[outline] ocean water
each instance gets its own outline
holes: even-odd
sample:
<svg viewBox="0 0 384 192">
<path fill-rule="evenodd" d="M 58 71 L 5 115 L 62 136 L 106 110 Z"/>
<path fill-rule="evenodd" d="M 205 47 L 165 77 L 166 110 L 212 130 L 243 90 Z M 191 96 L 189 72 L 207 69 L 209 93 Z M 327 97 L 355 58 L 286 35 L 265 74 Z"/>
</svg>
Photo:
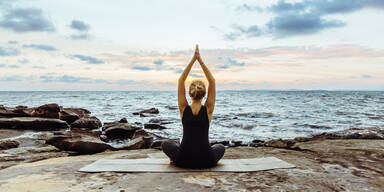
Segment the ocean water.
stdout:
<svg viewBox="0 0 384 192">
<path fill-rule="evenodd" d="M 307 136 L 316 133 L 336 131 L 356 127 L 367 127 L 376 126 L 384 129 L 384 91 L 218 91 L 217 93 L 215 109 L 210 127 L 210 140 L 236 140 L 249 141 L 256 139 L 292 138 L 299 136 Z M 170 138 L 180 138 L 182 134 L 182 126 L 177 105 L 177 96 L 176 91 L 130 91 L 90 92 L 57 91 L 53 92 L 0 92 L 0 104 L 11 107 L 22 105 L 34 107 L 49 103 L 56 103 L 65 107 L 79 107 L 88 109 L 103 122 L 115 121 L 125 117 L 131 123 L 137 122 L 144 124 L 154 117 L 173 122 L 165 125 L 168 129 L 162 130 L 148 130 L 154 133 Z M 159 108 L 160 113 L 151 117 L 140 117 L 131 113 L 153 107 Z M 188 102 L 190 100 L 187 94 Z"/>
</svg>

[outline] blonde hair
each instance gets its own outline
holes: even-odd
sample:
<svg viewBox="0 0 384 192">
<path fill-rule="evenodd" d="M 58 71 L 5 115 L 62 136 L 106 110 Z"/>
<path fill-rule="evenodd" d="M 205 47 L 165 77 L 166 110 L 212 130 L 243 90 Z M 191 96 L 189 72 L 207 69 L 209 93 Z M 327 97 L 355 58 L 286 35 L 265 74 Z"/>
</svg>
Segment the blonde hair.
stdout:
<svg viewBox="0 0 384 192">
<path fill-rule="evenodd" d="M 201 99 L 205 96 L 206 90 L 204 82 L 200 80 L 193 80 L 190 85 L 189 88 L 189 95 L 190 95 L 192 99 L 196 100 L 200 100 Z"/>
</svg>

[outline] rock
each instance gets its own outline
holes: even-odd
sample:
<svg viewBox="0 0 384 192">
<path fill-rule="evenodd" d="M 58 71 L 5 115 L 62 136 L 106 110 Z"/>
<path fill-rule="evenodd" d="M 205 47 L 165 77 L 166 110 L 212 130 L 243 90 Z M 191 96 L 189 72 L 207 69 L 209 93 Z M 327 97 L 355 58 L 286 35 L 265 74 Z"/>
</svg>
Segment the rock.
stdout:
<svg viewBox="0 0 384 192">
<path fill-rule="evenodd" d="M 285 140 L 279 139 L 275 139 L 277 140 L 272 140 L 265 142 L 265 146 L 269 147 L 282 148 L 291 148 L 296 142 L 294 140 L 290 139 Z"/>
<path fill-rule="evenodd" d="M 232 147 L 243 146 L 242 141 L 237 141 L 233 140 L 232 142 L 231 140 L 231 145 Z"/>
<path fill-rule="evenodd" d="M 153 135 L 152 135 L 144 130 L 145 129 L 140 128 L 140 129 L 135 130 L 134 135 L 133 133 L 132 139 L 140 137 L 145 137 L 152 136 L 153 138 Z"/>
<path fill-rule="evenodd" d="M 102 128 L 102 129 L 104 131 L 104 135 L 108 138 L 107 139 L 113 140 L 111 139 L 121 139 L 132 138 L 133 135 L 138 128 L 139 127 L 134 127 L 130 125 L 126 119 L 127 118 L 124 118 L 119 121 L 114 122 L 110 122 L 104 123 L 104 125 Z"/>
<path fill-rule="evenodd" d="M 222 141 L 211 141 L 210 143 L 211 145 L 218 144 L 222 144 L 226 146 L 230 146 L 229 145 L 230 142 L 226 140 Z"/>
<path fill-rule="evenodd" d="M 260 140 L 256 139 L 252 141 L 249 145 L 249 146 L 254 147 L 260 147 L 266 145 L 263 143 L 266 143 L 262 140 Z"/>
<path fill-rule="evenodd" d="M 44 131 L 53 131 L 58 130 L 65 129 L 69 128 L 68 124 L 64 121 L 57 119 L 46 118 L 28 117 L 15 117 L 13 118 L 0 118 L 0 128 L 19 129 L 28 129 Z"/>
<path fill-rule="evenodd" d="M 156 108 L 152 108 L 144 110 L 143 110 L 138 113 L 145 113 L 158 114 L 159 112 L 160 111 Z"/>
<path fill-rule="evenodd" d="M 179 108 L 176 106 L 166 106 L 164 107 L 170 110 L 175 110 Z"/>
<path fill-rule="evenodd" d="M 29 111 L 23 108 L 10 108 L 0 107 L 0 117 L 30 117 L 31 115 L 31 114 L 27 112 Z"/>
<path fill-rule="evenodd" d="M 80 118 L 89 117 L 91 113 L 89 110 L 81 108 L 62 108 L 61 111 L 64 111 L 69 113 L 73 113 L 77 114 Z"/>
<path fill-rule="evenodd" d="M 141 147 L 144 149 L 149 148 L 152 146 L 154 138 L 153 140 L 153 136 L 145 136 L 143 137 L 144 143 L 145 144 Z"/>
<path fill-rule="evenodd" d="M 170 124 L 174 122 L 170 121 L 169 121 L 165 119 L 164 119 L 153 118 L 149 120 L 149 123 L 154 123 L 163 125 L 166 124 Z"/>
<path fill-rule="evenodd" d="M 145 129 L 157 129 L 162 130 L 163 129 L 167 129 L 167 128 L 161 125 L 153 123 L 145 123 L 144 126 Z"/>
<path fill-rule="evenodd" d="M 0 141 L 0 150 L 4 150 L 12 148 L 17 148 L 20 144 L 19 142 L 14 140 L 3 139 L 1 140 Z"/>
<path fill-rule="evenodd" d="M 140 149 L 144 148 L 145 145 L 146 147 L 146 142 L 143 137 L 140 137 L 133 139 L 128 142 L 125 144 L 121 145 L 117 147 L 115 147 L 115 149 L 122 150 L 127 150 Z"/>
<path fill-rule="evenodd" d="M 58 104 L 52 103 L 54 104 L 46 104 L 39 107 L 33 110 L 35 111 L 32 112 L 32 116 L 35 117 L 55 118 L 58 119 L 59 117 L 60 108 Z"/>
<path fill-rule="evenodd" d="M 0 110 L 6 110 L 6 109 L 4 105 L 0 105 Z"/>
<path fill-rule="evenodd" d="M 96 117 L 94 116 L 90 116 L 92 117 L 87 117 L 81 118 L 77 120 L 71 124 L 70 125 L 71 128 L 82 128 L 93 129 L 97 129 L 101 127 L 102 125 L 101 121 Z"/>
<path fill-rule="evenodd" d="M 115 149 L 111 146 L 103 142 L 97 138 L 92 137 L 88 136 L 80 135 L 69 133 L 70 134 L 62 135 L 58 135 L 46 141 L 46 143 L 54 146 L 61 150 L 68 151 L 72 151 L 77 152 L 83 154 L 91 154 L 105 151 L 106 150 L 113 150 Z"/>
<path fill-rule="evenodd" d="M 162 143 L 166 140 L 157 140 L 155 141 L 154 141 L 150 147 L 151 148 L 161 149 Z"/>
<path fill-rule="evenodd" d="M 59 119 L 65 121 L 69 124 L 73 123 L 74 122 L 79 119 L 80 119 L 79 115 L 71 111 L 67 110 L 63 110 L 59 112 Z"/>
</svg>

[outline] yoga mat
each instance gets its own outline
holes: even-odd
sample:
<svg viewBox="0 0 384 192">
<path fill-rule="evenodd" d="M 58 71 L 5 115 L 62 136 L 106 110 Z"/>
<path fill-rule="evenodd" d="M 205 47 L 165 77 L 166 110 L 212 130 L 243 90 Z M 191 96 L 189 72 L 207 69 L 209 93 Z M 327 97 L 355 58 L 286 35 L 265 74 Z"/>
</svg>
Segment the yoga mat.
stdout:
<svg viewBox="0 0 384 192">
<path fill-rule="evenodd" d="M 103 172 L 107 171 L 116 172 L 253 172 L 257 171 L 284 168 L 293 168 L 296 166 L 274 157 L 265 157 L 263 158 L 237 159 L 224 159 L 220 160 L 217 166 L 212 168 L 206 169 L 188 169 L 180 168 L 170 164 L 169 159 L 155 159 L 151 158 L 137 159 L 102 159 L 98 160 L 91 164 L 79 169 L 80 172 Z"/>
</svg>

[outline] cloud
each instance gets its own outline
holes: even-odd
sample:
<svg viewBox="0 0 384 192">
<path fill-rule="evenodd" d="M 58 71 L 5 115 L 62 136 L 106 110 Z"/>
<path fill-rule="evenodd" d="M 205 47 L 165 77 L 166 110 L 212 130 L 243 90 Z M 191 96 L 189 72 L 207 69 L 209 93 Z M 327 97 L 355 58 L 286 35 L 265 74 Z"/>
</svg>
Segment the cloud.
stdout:
<svg viewBox="0 0 384 192">
<path fill-rule="evenodd" d="M 18 44 L 18 41 L 8 41 L 8 44 Z"/>
<path fill-rule="evenodd" d="M 158 59 L 153 62 L 153 63 L 157 65 L 162 65 L 164 62 L 164 60 L 160 59 Z"/>
<path fill-rule="evenodd" d="M 110 83 L 109 81 L 101 79 L 96 79 L 85 77 L 79 77 L 68 75 L 59 76 L 47 75 L 41 75 L 40 78 L 42 81 L 47 83 L 51 82 L 55 82 L 72 83 L 91 84 L 102 83 L 106 83 L 106 84 Z"/>
<path fill-rule="evenodd" d="M 70 26 L 72 29 L 80 31 L 80 32 L 87 31 L 90 29 L 90 25 L 89 25 L 82 21 L 78 20 L 72 20 L 71 24 L 70 25 Z"/>
<path fill-rule="evenodd" d="M 12 48 L 4 48 L 0 46 L 0 56 L 15 56 L 20 55 L 20 51 L 18 49 Z"/>
<path fill-rule="evenodd" d="M 72 56 L 72 57 L 80 59 L 81 61 L 85 61 L 89 64 L 103 64 L 105 63 L 104 60 L 98 59 L 94 57 L 81 55 L 77 54 L 73 55 Z"/>
<path fill-rule="evenodd" d="M 15 65 L 8 65 L 8 68 L 19 68 L 21 66 Z"/>
<path fill-rule="evenodd" d="M 17 61 L 21 64 L 25 64 L 29 63 L 29 60 L 24 58 L 24 59 L 19 60 Z"/>
<path fill-rule="evenodd" d="M 37 8 L 17 8 L 15 9 L 10 9 L 4 14 L 2 19 L 0 21 L 0 27 L 11 30 L 18 33 L 31 32 L 44 31 L 51 32 L 55 31 L 55 27 L 54 26 L 43 14 L 42 10 Z"/>
<path fill-rule="evenodd" d="M 86 40 L 90 39 L 90 35 L 88 34 L 73 34 L 72 36 L 71 34 L 71 39 L 74 40 Z"/>
<path fill-rule="evenodd" d="M 137 66 L 133 66 L 131 69 L 137 70 L 146 71 L 152 70 L 152 68 L 144 66 L 140 66 L 136 65 Z"/>
<path fill-rule="evenodd" d="M 11 75 L 13 76 L 8 76 L 0 78 L 0 81 L 7 82 L 19 82 L 27 80 L 31 80 L 34 78 L 30 77 L 17 75 Z"/>
<path fill-rule="evenodd" d="M 23 48 L 32 48 L 38 50 L 51 51 L 55 51 L 58 50 L 54 47 L 50 45 L 36 44 L 31 44 L 27 45 L 25 44 L 24 43 Z"/>
<path fill-rule="evenodd" d="M 326 19 L 328 15 L 337 14 L 344 14 L 360 10 L 364 8 L 371 8 L 384 9 L 384 1 L 380 0 L 350 0 L 346 1 L 336 0 L 305 0 L 297 2 L 287 2 L 283 0 L 279 0 L 278 2 L 267 7 L 263 8 L 246 4 L 242 4 L 235 9 L 241 11 L 265 11 L 273 13 L 274 15 L 265 26 L 261 27 L 261 28 L 256 25 L 252 25 L 249 27 L 244 27 L 233 25 L 232 27 L 235 31 L 224 34 L 224 38 L 227 40 L 235 40 L 241 37 L 250 38 L 262 35 L 271 35 L 275 37 L 281 38 L 299 35 L 308 35 L 315 34 L 327 29 L 344 27 L 347 24 L 343 21 L 334 19 Z"/>
<path fill-rule="evenodd" d="M 227 69 L 231 66 L 244 66 L 245 64 L 245 62 L 240 62 L 236 60 L 229 57 L 222 57 L 220 56 L 216 58 L 219 60 L 224 60 L 226 63 L 222 65 L 216 65 L 215 68 L 222 69 Z"/>
</svg>

